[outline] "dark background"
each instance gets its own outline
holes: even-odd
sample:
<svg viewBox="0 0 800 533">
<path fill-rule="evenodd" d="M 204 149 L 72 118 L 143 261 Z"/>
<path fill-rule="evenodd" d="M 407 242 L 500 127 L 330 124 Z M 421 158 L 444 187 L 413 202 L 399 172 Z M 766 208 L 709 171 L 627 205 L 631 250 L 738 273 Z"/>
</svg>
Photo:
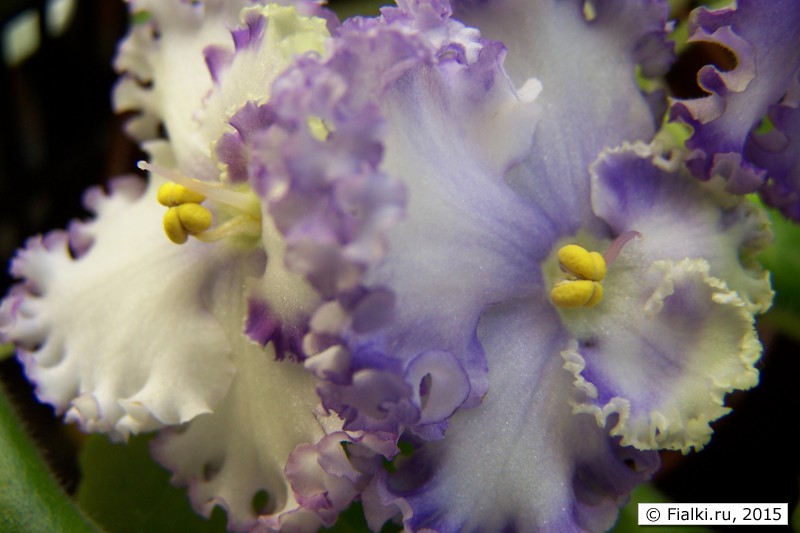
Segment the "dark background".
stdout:
<svg viewBox="0 0 800 533">
<path fill-rule="evenodd" d="M 143 156 L 122 132 L 123 119 L 111 113 L 110 90 L 117 76 L 110 67 L 118 40 L 126 31 L 127 15 L 122 1 L 78 0 L 77 14 L 67 32 L 58 38 L 48 37 L 43 27 L 41 48 L 23 64 L 12 68 L 0 64 L 0 263 L 5 264 L 29 236 L 65 227 L 72 218 L 88 216 L 81 204 L 81 194 L 90 185 L 102 183 L 109 177 L 136 171 L 135 162 Z M 729 397 L 734 413 L 717 422 L 715 438 L 702 452 L 685 456 L 672 452 L 663 454 L 663 466 L 655 484 L 676 502 L 789 502 L 790 513 L 797 503 L 800 474 L 800 449 L 793 434 L 800 424 L 800 361 L 797 344 L 762 324 L 765 353 L 761 363 L 762 383 L 757 389 Z M 34 436 L 46 450 L 45 454 L 69 491 L 74 490 L 79 477 L 75 461 L 76 439 L 67 433 L 48 407 L 37 404 L 14 358 L 0 363 L 0 375 Z M 668 78 L 675 93 L 683 97 L 700 94 L 693 80 L 698 67 L 710 61 L 730 67 L 730 58 L 717 50 L 694 47 L 677 64 Z M 20 0 L 0 0 L 0 23 L 4 25 L 13 15 L 28 7 L 43 9 L 43 2 Z M 6 271 L 0 272 L 0 290 L 4 294 L 12 282 Z"/>
</svg>

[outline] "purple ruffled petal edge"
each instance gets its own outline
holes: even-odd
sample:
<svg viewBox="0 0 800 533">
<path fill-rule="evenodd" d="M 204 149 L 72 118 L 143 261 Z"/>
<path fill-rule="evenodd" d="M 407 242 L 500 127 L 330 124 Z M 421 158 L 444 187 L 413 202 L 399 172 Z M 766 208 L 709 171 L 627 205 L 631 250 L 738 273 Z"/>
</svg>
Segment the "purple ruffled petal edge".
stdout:
<svg viewBox="0 0 800 533">
<path fill-rule="evenodd" d="M 725 73 L 710 65 L 699 70 L 698 81 L 710 96 L 693 100 L 677 100 L 672 103 L 671 118 L 685 122 L 695 130 L 686 145 L 692 152 L 687 163 L 694 174 L 704 180 L 718 174 L 727 179 L 729 192 L 743 194 L 758 191 L 770 177 L 787 188 L 793 183 L 779 165 L 770 165 L 752 149 L 745 149 L 769 109 L 784 97 L 800 71 L 800 10 L 793 0 L 740 0 L 737 6 L 714 11 L 700 8 L 693 12 L 690 22 L 690 40 L 716 43 L 732 51 L 737 56 L 737 67 Z M 777 199 L 768 191 L 765 195 L 768 201 Z M 786 149 L 797 149 L 790 142 Z"/>
</svg>

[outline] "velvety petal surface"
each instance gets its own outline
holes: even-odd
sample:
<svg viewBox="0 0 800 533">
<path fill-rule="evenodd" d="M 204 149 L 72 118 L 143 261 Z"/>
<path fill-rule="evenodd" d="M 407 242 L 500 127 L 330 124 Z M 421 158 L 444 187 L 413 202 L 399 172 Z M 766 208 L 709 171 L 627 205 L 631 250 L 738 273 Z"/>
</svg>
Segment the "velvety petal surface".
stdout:
<svg viewBox="0 0 800 533">
<path fill-rule="evenodd" d="M 558 353 L 566 337 L 550 304 L 533 298 L 523 298 L 494 307 L 483 315 L 477 331 L 488 360 L 492 385 L 480 406 L 454 414 L 444 440 L 423 443 L 387 482 L 387 492 L 381 494 L 384 501 L 393 503 L 403 511 L 404 525 L 412 531 L 435 530 L 441 533 L 461 531 L 607 531 L 616 520 L 618 509 L 632 488 L 650 475 L 659 464 L 658 455 L 622 446 L 585 414 L 573 415 L 568 400 L 579 397 Z"/>
<path fill-rule="evenodd" d="M 164 430 L 152 448 L 157 459 L 174 473 L 172 482 L 188 486 L 193 507 L 207 517 L 218 504 L 227 511 L 229 528 L 235 531 L 263 531 L 283 528 L 287 531 L 316 531 L 324 524 L 331 525 L 341 510 L 349 505 L 356 493 L 354 485 L 359 473 L 353 474 L 339 441 L 348 437 L 334 437 L 335 445 L 321 445 L 327 431 L 335 432 L 337 421 L 324 421 L 316 414 L 317 398 L 312 377 L 298 363 L 277 360 L 272 343 L 265 349 L 249 340 L 235 325 L 241 324 L 244 307 L 240 305 L 239 312 L 229 317 L 236 375 L 228 394 L 212 413 L 198 417 L 183 428 Z M 302 497 L 307 486 L 322 486 L 314 493 L 316 500 Z M 348 477 L 326 464 L 326 460 L 347 469 Z M 261 497 L 262 507 L 253 506 Z"/>
<path fill-rule="evenodd" d="M 711 435 L 710 422 L 726 413 L 725 394 L 755 385 L 760 351 L 752 316 L 769 308 L 773 291 L 753 258 L 770 238 L 762 212 L 724 191 L 716 178 L 705 184 L 689 177 L 682 156 L 658 154 L 649 142 L 658 121 L 634 76 L 662 74 L 671 61 L 665 1 L 460 0 L 456 14 L 480 30 L 453 19 L 447 0 L 403 0 L 374 19 L 354 19 L 336 29 L 336 20 L 312 2 L 264 6 L 244 2 L 133 1 L 131 11 L 145 13 L 121 47 L 117 68 L 125 73 L 114 98 L 118 109 L 140 113 L 129 126 L 154 157 L 149 188 L 118 180 L 109 194 L 91 191 L 86 200 L 97 219 L 31 242 L 12 267 L 21 282 L 0 307 L 0 338 L 15 342 L 40 396 L 83 426 L 119 437 L 168 425 L 154 445 L 155 455 L 189 491 L 195 509 L 207 516 L 217 504 L 227 509 L 230 529 L 241 531 L 316 531 L 360 496 L 372 528 L 397 511 L 409 531 L 604 531 L 612 526 L 629 491 L 658 467 L 657 448 L 700 449 Z M 735 11 L 701 12 L 695 25 L 745 58 L 731 75 L 703 71 L 710 98 L 675 110 L 698 123 L 691 141 L 717 147 L 693 146 L 694 167 L 725 142 L 696 115 L 719 110 L 719 123 L 757 113 L 750 104 L 739 108 L 735 94 L 753 91 L 763 111 L 770 105 L 775 130 L 765 137 L 740 137 L 748 159 L 782 177 L 764 190 L 776 196 L 791 189 L 795 174 L 796 65 L 780 92 L 757 71 L 794 59 L 780 47 L 766 59 L 751 51 L 772 43 L 757 31 L 734 32 L 743 11 L 766 4 L 752 0 Z M 165 178 L 203 190 L 220 240 L 173 245 L 163 236 L 155 191 Z M 555 283 L 577 277 L 555 259 L 562 244 L 577 243 L 600 252 L 638 234 L 607 257 L 603 299 L 594 308 L 559 308 L 548 294 Z M 382 462 L 395 456 L 399 437 L 415 444 L 411 458 L 398 457 L 389 475 Z M 789 4 L 777 1 L 756 27 Z M 740 172 L 728 188 L 748 181 Z M 714 170 L 733 168 L 724 157 Z"/>
<path fill-rule="evenodd" d="M 201 245 L 176 246 L 165 239 L 160 223 L 161 210 L 154 197 L 157 180 L 145 191 L 143 183 L 131 177 L 111 182 L 109 194 L 97 188 L 87 191 L 85 205 L 97 216 L 92 222 L 74 224 L 69 234 L 58 232 L 32 239 L 12 264 L 12 274 L 24 280 L 4 303 L 1 321 L 3 338 L 18 344 L 28 377 L 36 384 L 38 396 L 87 431 L 103 431 L 118 439 L 167 424 L 179 424 L 211 410 L 227 391 L 234 371 L 226 335 L 214 314 L 226 308 L 232 298 L 220 290 L 217 275 L 221 270 L 242 281 L 263 266 L 263 254 L 246 254 L 224 247 L 210 249 Z"/>
<path fill-rule="evenodd" d="M 645 450 L 701 448 L 711 435 L 709 423 L 727 412 L 724 401 L 727 392 L 751 387 L 759 381 L 755 365 L 761 350 L 753 326 L 753 314 L 768 308 L 772 294 L 767 276 L 756 266 L 752 256 L 769 241 L 768 223 L 757 208 L 692 179 L 678 157 L 662 158 L 647 145 L 637 144 L 606 152 L 592 168 L 592 203 L 595 215 L 608 227 L 604 243 L 582 231 L 553 244 L 553 252 L 568 241 L 601 251 L 617 236 L 636 230 L 642 235 L 626 243 L 608 268 L 603 299 L 595 308 L 558 309 L 538 289 L 527 296 L 522 292 L 483 312 L 476 334 L 488 361 L 490 386 L 480 406 L 453 414 L 443 440 L 421 443 L 407 463 L 399 462 L 399 472 L 377 485 L 375 498 L 400 510 L 410 530 L 430 528 L 440 531 L 518 530 L 525 531 L 604 531 L 610 527 L 629 490 L 655 469 L 657 458 Z M 541 263 L 546 287 L 565 277 L 552 256 Z"/>
<path fill-rule="evenodd" d="M 791 174 L 780 171 L 778 166 L 762 166 L 763 158 L 750 159 L 744 149 L 756 128 L 772 106 L 779 103 L 797 78 L 800 67 L 800 12 L 796 2 L 789 0 L 740 0 L 735 6 L 715 11 L 700 8 L 694 11 L 690 23 L 690 41 L 714 43 L 728 49 L 735 55 L 737 63 L 731 71 L 723 72 L 713 66 L 705 66 L 698 72 L 698 82 L 710 96 L 693 100 L 673 101 L 671 115 L 691 126 L 694 131 L 686 146 L 693 150 L 689 164 L 694 173 L 703 180 L 720 173 L 728 182 L 729 191 L 740 194 L 757 191 L 769 177 L 779 182 L 778 187 L 792 188 Z M 791 150 L 787 156 L 796 158 L 796 146 L 784 145 L 783 149 Z M 780 201 L 772 194 L 766 194 L 768 200 Z"/>
<path fill-rule="evenodd" d="M 653 114 L 635 79 L 637 65 L 646 76 L 664 74 L 672 59 L 671 46 L 666 39 L 668 28 L 666 2 L 655 0 L 616 1 L 550 0 L 537 1 L 517 0 L 456 0 L 454 4 L 455 17 L 480 29 L 484 37 L 500 40 L 509 50 L 503 67 L 516 85 L 533 76 L 542 83 L 542 91 L 537 101 L 540 108 L 533 146 L 524 164 L 511 173 L 507 178 L 515 189 L 546 212 L 549 220 L 564 234 L 575 233 L 579 225 L 592 224 L 588 202 L 588 167 L 605 147 L 618 145 L 625 141 L 650 140 L 661 117 Z"/>
</svg>

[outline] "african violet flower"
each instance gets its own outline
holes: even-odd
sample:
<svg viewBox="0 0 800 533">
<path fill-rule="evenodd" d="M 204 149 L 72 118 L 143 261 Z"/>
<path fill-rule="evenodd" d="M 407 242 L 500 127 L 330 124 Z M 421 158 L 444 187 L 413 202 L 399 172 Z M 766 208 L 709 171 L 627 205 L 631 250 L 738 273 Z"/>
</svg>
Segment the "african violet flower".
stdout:
<svg viewBox="0 0 800 533">
<path fill-rule="evenodd" d="M 655 449 L 696 449 L 708 442 L 711 421 L 725 413 L 724 393 L 756 384 L 759 349 L 751 317 L 770 305 L 769 282 L 752 257 L 768 240 L 765 218 L 749 204 L 689 178 L 678 155 L 635 140 L 652 140 L 657 119 L 634 81 L 635 66 L 656 75 L 670 62 L 665 7 L 657 2 L 595 3 L 591 18 L 582 13 L 581 3 L 517 2 L 459 5 L 461 17 L 502 40 L 508 50 L 474 33 L 449 18 L 446 4 L 410 2 L 376 20 L 346 22 L 328 59 L 303 59 L 278 82 L 270 104 L 288 123 L 282 136 L 270 131 L 252 152 L 284 160 L 285 182 L 305 180 L 315 169 L 294 154 L 327 154 L 310 133 L 290 127 L 319 115 L 335 134 L 379 112 L 386 127 L 380 171 L 402 180 L 408 191 L 406 218 L 389 231 L 387 255 L 363 273 L 355 300 L 349 288 L 314 314 L 306 341 L 307 365 L 318 377 L 323 405 L 345 417 L 345 429 L 403 431 L 418 448 L 393 476 L 378 474 L 365 498 L 396 504 L 411 529 L 464 530 L 608 528 L 628 490 L 656 467 Z M 608 273 L 590 272 L 567 258 L 559 263 L 559 250 L 571 243 L 607 253 Z M 564 279 L 586 297 L 580 302 L 550 290 Z M 270 183 L 274 176 L 258 172 L 265 160 L 254 166 L 253 178 Z M 264 150 L 278 136 L 281 148 Z M 376 322 L 375 300 L 385 312 Z M 592 290 L 606 293 L 598 304 Z"/>
<path fill-rule="evenodd" d="M 670 150 L 655 136 L 660 119 L 658 95 L 642 94 L 634 74 L 662 75 L 672 60 L 666 6 L 659 0 L 458 2 L 453 16 L 445 0 L 407 0 L 376 18 L 338 22 L 315 4 L 251 6 L 249 1 L 163 2 L 139 0 L 130 4 L 141 20 L 120 48 L 117 107 L 139 113 L 128 126 L 149 154 L 147 186 L 131 179 L 114 181 L 108 194 L 92 189 L 85 200 L 97 218 L 29 242 L 11 266 L 20 283 L 4 301 L 0 318 L 3 338 L 14 341 L 39 396 L 84 428 L 122 439 L 133 433 L 161 429 L 153 454 L 188 488 L 195 508 L 207 516 L 216 503 L 226 507 L 233 530 L 312 530 L 334 521 L 339 510 L 361 497 L 372 528 L 398 513 L 409 530 L 604 530 L 611 526 L 630 489 L 658 468 L 657 449 L 695 450 L 706 444 L 729 391 L 755 386 L 760 349 L 752 317 L 768 308 L 772 295 L 768 278 L 752 258 L 770 240 L 766 220 L 760 210 L 734 194 L 756 189 L 715 177 L 737 153 L 792 190 L 797 157 L 791 117 L 796 104 L 797 65 L 784 77 L 771 76 L 776 65 L 759 58 L 780 40 L 760 37 L 792 2 L 743 1 L 740 11 L 698 17 L 715 22 L 753 81 L 760 102 L 749 108 L 748 85 L 727 109 L 711 96 L 727 135 L 763 141 L 750 133 L 771 104 L 778 139 L 757 145 L 782 152 L 778 160 L 762 155 L 748 140 L 732 147 L 712 132 L 698 102 L 673 102 L 673 114 L 695 127 L 688 151 Z M 380 462 L 395 457 L 399 438 L 414 444 L 413 455 L 396 459 L 391 475 Z M 259 491 L 268 491 L 270 506 L 255 514 L 250 503 Z M 731 118 L 741 104 L 753 117 L 740 123 Z"/>
<path fill-rule="evenodd" d="M 26 281 L 14 288 L 2 307 L 3 336 L 16 342 L 28 376 L 37 386 L 37 395 L 86 431 L 102 431 L 119 440 L 142 431 L 164 428 L 153 450 L 157 458 L 175 472 L 175 482 L 189 484 L 193 504 L 207 515 L 217 503 L 226 508 L 232 528 L 297 527 L 316 528 L 335 519 L 337 509 L 348 505 L 354 493 L 353 475 L 339 442 L 353 437 L 336 435 L 341 423 L 318 415 L 312 379 L 298 363 L 282 363 L 306 307 L 314 306 L 316 297 L 302 280 L 280 267 L 282 246 L 269 217 L 262 218 L 260 200 L 246 183 L 221 176 L 214 148 L 233 113 L 245 103 L 267 98 L 270 82 L 297 53 L 320 53 L 329 34 L 324 16 L 336 20 L 313 4 L 253 6 L 248 1 L 198 3 L 143 1 L 130 4 L 140 20 L 121 46 L 116 67 L 124 73 L 115 93 L 116 107 L 140 112 L 129 124 L 130 131 L 141 140 L 155 170 L 146 186 L 134 178 L 112 180 L 108 194 L 92 188 L 84 201 L 97 218 L 31 241 L 12 263 L 12 273 Z M 215 223 L 202 237 L 178 246 L 164 236 L 164 228 L 174 240 L 210 213 Z M 258 520 L 250 503 L 260 490 L 269 493 L 269 506 Z M 280 325 L 264 314 L 264 301 L 279 302 Z M 243 332 L 246 321 L 249 335 L 258 337 L 273 329 L 276 342 L 255 344 Z M 193 191 L 182 191 L 166 179 L 192 184 Z M 319 488 L 326 496 L 321 503 L 313 501 Z M 169 140 L 156 137 L 162 123 Z M 201 207 L 198 189 L 208 197 Z M 312 464 L 317 456 L 325 466 Z"/>
</svg>

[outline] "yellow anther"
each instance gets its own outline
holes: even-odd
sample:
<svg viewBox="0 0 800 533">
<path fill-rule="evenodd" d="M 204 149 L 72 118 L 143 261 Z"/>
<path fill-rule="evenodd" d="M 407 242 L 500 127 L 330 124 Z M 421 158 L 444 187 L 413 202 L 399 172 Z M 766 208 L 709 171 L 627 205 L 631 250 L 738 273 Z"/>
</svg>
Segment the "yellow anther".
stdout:
<svg viewBox="0 0 800 533">
<path fill-rule="evenodd" d="M 590 252 L 577 244 L 569 244 L 559 249 L 557 253 L 560 268 L 569 275 L 570 279 L 558 282 L 551 291 L 551 300 L 557 306 L 566 308 L 593 307 L 601 302 L 603 295 L 603 288 L 600 282 L 605 278 L 607 267 L 606 262 L 602 255 L 597 252 Z"/>
<path fill-rule="evenodd" d="M 157 195 L 157 199 L 160 204 L 168 207 L 172 207 L 189 203 L 198 204 L 205 200 L 205 196 L 177 183 L 168 182 L 160 186 Z"/>
<path fill-rule="evenodd" d="M 601 302 L 604 294 L 604 290 L 602 284 L 598 282 L 593 282 L 593 287 L 594 291 L 592 295 L 588 301 L 582 305 L 585 307 L 590 308 L 595 306 Z"/>
<path fill-rule="evenodd" d="M 172 242 L 179 244 L 185 243 L 191 235 L 202 241 L 212 242 L 225 238 L 240 235 L 250 238 L 261 234 L 261 205 L 259 197 L 247 187 L 241 187 L 237 190 L 222 183 L 208 182 L 189 178 L 175 170 L 146 162 L 141 160 L 138 165 L 141 169 L 171 181 L 161 185 L 157 192 L 157 202 L 169 208 L 163 219 L 164 231 Z M 213 220 L 212 212 L 199 204 L 207 199 L 215 206 L 220 206 L 223 220 L 218 226 L 210 230 Z"/>
<path fill-rule="evenodd" d="M 597 281 L 585 280 L 566 280 L 556 284 L 551 291 L 551 299 L 553 303 L 560 307 L 570 308 L 585 307 L 592 307 L 598 304 L 602 300 L 603 294 L 603 289 L 601 284 Z"/>
<path fill-rule="evenodd" d="M 562 247 L 557 254 L 561 268 L 579 279 L 595 281 L 602 281 L 605 277 L 607 268 L 606 263 L 602 255 L 597 252 L 590 252 L 578 245 L 572 244 Z"/>
<path fill-rule="evenodd" d="M 602 282 L 606 275 L 608 265 L 612 263 L 618 255 L 624 245 L 632 239 L 641 237 L 640 232 L 631 230 L 624 232 L 616 237 L 604 254 L 588 251 L 584 248 L 575 244 L 566 245 L 559 249 L 557 253 L 560 269 L 567 274 L 567 279 L 557 282 L 551 291 L 551 299 L 554 304 L 560 307 L 570 308 L 581 307 L 594 307 L 602 301 L 604 293 Z"/>
<path fill-rule="evenodd" d="M 209 210 L 195 203 L 187 203 L 169 208 L 163 219 L 163 228 L 169 239 L 176 244 L 182 244 L 186 242 L 189 235 L 194 235 L 199 234 L 209 229 L 212 223 L 212 215 Z"/>
<path fill-rule="evenodd" d="M 188 238 L 188 234 L 181 223 L 177 209 L 170 208 L 165 214 L 163 218 L 163 227 L 166 234 L 171 241 L 176 244 L 184 244 Z"/>
<path fill-rule="evenodd" d="M 327 126 L 321 118 L 316 116 L 312 116 L 307 119 L 307 123 L 311 133 L 316 139 L 323 142 L 327 140 L 330 131 Z"/>
</svg>

